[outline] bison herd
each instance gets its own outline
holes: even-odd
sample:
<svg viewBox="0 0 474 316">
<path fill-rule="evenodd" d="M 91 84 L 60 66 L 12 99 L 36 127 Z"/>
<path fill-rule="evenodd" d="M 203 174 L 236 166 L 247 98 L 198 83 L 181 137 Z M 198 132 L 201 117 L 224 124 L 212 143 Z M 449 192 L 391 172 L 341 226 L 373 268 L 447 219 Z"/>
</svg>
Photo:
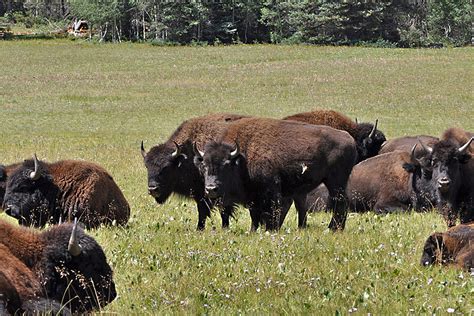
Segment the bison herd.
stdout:
<svg viewBox="0 0 474 316">
<path fill-rule="evenodd" d="M 148 191 L 158 204 L 164 203 L 172 193 L 195 199 L 198 211 L 197 230 L 203 230 L 213 208 L 219 210 L 223 228 L 228 227 L 236 205 L 244 205 L 250 211 L 251 231 L 263 227 L 267 230 L 279 230 L 293 201 L 298 214 L 298 226 L 303 229 L 307 224 L 307 212 L 324 210 L 333 212 L 329 227 L 333 231 L 344 230 L 348 212 L 374 211 L 380 213 L 412 209 L 420 211 L 436 208 L 444 218 L 449 229 L 444 233 L 435 233 L 428 238 L 424 246 L 421 264 L 452 263 L 466 269 L 474 269 L 474 158 L 474 134 L 458 128 L 447 129 L 440 138 L 424 135 L 403 137 L 387 141 L 377 124 L 359 123 L 338 112 L 326 109 L 286 116 L 283 120 L 230 114 L 214 114 L 185 120 L 166 142 L 153 146 L 147 153 L 142 142 L 141 151 L 148 174 Z M 126 225 L 130 215 L 130 207 L 123 194 L 107 171 L 94 163 L 68 160 L 49 163 L 38 160 L 35 154 L 32 160 L 0 167 L 0 203 L 7 214 L 17 219 L 20 225 L 41 228 L 50 225 L 46 231 L 18 227 L 0 220 L 0 313 L 35 312 L 71 313 L 86 312 L 103 307 L 116 297 L 112 273 L 101 246 L 80 227 L 97 228 L 103 225 Z"/>
</svg>

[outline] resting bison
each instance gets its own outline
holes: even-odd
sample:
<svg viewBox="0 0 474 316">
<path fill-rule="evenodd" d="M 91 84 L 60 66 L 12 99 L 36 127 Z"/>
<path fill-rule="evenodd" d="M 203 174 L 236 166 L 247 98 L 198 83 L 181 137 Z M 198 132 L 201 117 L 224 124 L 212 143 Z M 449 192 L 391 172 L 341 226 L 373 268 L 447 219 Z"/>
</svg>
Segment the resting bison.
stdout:
<svg viewBox="0 0 474 316">
<path fill-rule="evenodd" d="M 0 209 L 3 205 L 4 197 L 8 175 L 12 173 L 19 165 L 22 165 L 19 163 L 9 165 L 5 166 L 4 165 L 0 165 Z"/>
<path fill-rule="evenodd" d="M 348 132 L 354 139 L 357 146 L 358 158 L 358 162 L 377 155 L 382 145 L 386 140 L 384 134 L 379 130 L 377 130 L 377 119 L 374 125 L 370 123 L 358 123 L 341 113 L 331 110 L 315 110 L 315 111 L 300 113 L 283 118 L 287 120 L 299 121 L 315 125 L 325 125 L 330 127 Z"/>
<path fill-rule="evenodd" d="M 265 224 L 267 230 L 279 229 L 287 212 L 282 210 L 283 203 L 296 195 L 307 193 L 323 182 L 328 189 L 330 197 L 330 206 L 334 211 L 329 227 L 333 230 L 344 228 L 346 217 L 344 198 L 344 192 L 348 176 L 357 157 L 355 142 L 348 133 L 325 126 L 318 126 L 289 121 L 260 118 L 244 118 L 230 124 L 217 141 L 206 144 L 202 153 L 197 147 L 195 162 L 204 176 L 206 190 L 211 198 L 221 198 L 224 206 L 232 206 L 236 203 L 241 203 L 249 206 L 252 223 L 252 230 L 256 230 L 261 223 Z M 306 209 L 299 214 L 299 226 L 304 227 L 306 223 Z"/>
<path fill-rule="evenodd" d="M 419 210 L 431 206 L 432 196 L 430 195 L 431 191 L 427 184 L 430 176 L 422 172 L 422 166 L 423 162 L 415 157 L 416 143 L 411 153 L 400 151 L 396 151 L 383 154 L 376 156 L 361 162 L 354 167 L 348 181 L 346 192 L 352 210 L 359 212 L 374 210 L 379 213 L 392 212 L 396 210 L 406 210 L 412 208 Z"/>
<path fill-rule="evenodd" d="M 205 116 L 199 117 L 187 120 L 180 125 L 166 142 L 153 147 L 146 153 L 142 143 L 141 151 L 148 174 L 148 186 L 149 194 L 155 198 L 156 202 L 160 204 L 164 203 L 173 192 L 184 196 L 193 198 L 196 201 L 199 215 L 197 228 L 200 230 L 204 229 L 206 218 L 210 216 L 210 211 L 214 204 L 204 196 L 204 182 L 202 177 L 193 162 L 194 155 L 193 148 L 193 142 L 202 145 L 215 138 L 227 125 L 230 122 L 241 119 L 244 116 L 229 114 L 212 114 Z M 229 224 L 229 217 L 232 213 L 232 208 L 228 208 L 221 212 L 222 220 L 222 226 L 226 228 Z"/>
<path fill-rule="evenodd" d="M 416 158 L 424 155 L 425 151 L 421 145 L 422 144 L 425 146 L 432 146 L 440 140 L 435 137 L 423 135 L 417 136 L 406 136 L 393 139 L 385 142 L 380 150 L 379 154 L 382 154 L 395 151 L 396 150 L 405 152 L 410 153 L 414 145 L 419 144 L 415 152 Z"/>
<path fill-rule="evenodd" d="M 41 227 L 48 223 L 58 223 L 60 218 L 67 219 L 78 218 L 89 228 L 95 228 L 103 224 L 111 224 L 114 220 L 118 224 L 126 224 L 129 218 L 130 210 L 128 203 L 111 176 L 101 167 L 91 162 L 67 160 L 50 163 L 40 162 L 35 156 L 33 160 L 28 160 L 14 170 L 8 177 L 4 202 L 4 208 L 7 214 L 18 219 L 19 223 L 23 225 Z"/>
<path fill-rule="evenodd" d="M 457 197 L 457 203 L 459 207 L 460 218 L 462 223 L 474 221 L 474 159 L 470 159 L 467 163 L 460 165 L 461 183 Z M 468 142 L 474 135 L 474 133 L 468 132 L 458 128 L 451 128 L 444 132 L 442 136 L 442 139 L 453 141 L 455 143 L 459 146 Z M 471 143 L 467 150 L 470 151 L 471 157 L 474 155 L 474 143 Z"/>
<path fill-rule="evenodd" d="M 62 303 L 73 312 L 85 312 L 104 307 L 116 297 L 115 285 L 112 278 L 112 271 L 106 260 L 105 254 L 102 249 L 93 238 L 85 234 L 83 230 L 75 224 L 64 224 L 54 226 L 43 232 L 38 232 L 32 229 L 14 226 L 0 219 L 0 250 L 2 271 L 9 282 L 16 290 L 23 304 L 31 299 L 36 300 L 42 298 Z"/>
<path fill-rule="evenodd" d="M 431 235 L 426 241 L 423 249 L 423 253 L 420 262 L 424 266 L 435 264 L 454 264 L 459 267 L 468 270 L 474 270 L 474 222 L 467 224 L 461 224 L 451 228 L 442 234 L 438 232 Z"/>
</svg>

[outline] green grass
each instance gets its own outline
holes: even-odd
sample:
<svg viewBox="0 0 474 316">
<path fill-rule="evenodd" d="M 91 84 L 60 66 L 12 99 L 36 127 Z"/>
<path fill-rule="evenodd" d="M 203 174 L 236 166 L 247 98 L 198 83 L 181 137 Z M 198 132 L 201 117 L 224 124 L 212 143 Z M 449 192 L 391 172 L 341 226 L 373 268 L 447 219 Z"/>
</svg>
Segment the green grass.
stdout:
<svg viewBox="0 0 474 316">
<path fill-rule="evenodd" d="M 280 117 L 317 108 L 333 108 L 361 121 L 379 120 L 380 129 L 389 137 L 417 134 L 438 135 L 451 125 L 473 130 L 474 104 L 473 99 L 474 65 L 472 48 L 428 50 L 293 46 L 159 47 L 142 44 L 98 45 L 65 41 L 0 41 L 0 161 L 5 164 L 29 158 L 35 151 L 39 158 L 50 161 L 72 158 L 95 161 L 109 170 L 124 192 L 133 209 L 129 228 L 105 228 L 90 232 L 103 246 L 114 269 L 119 298 L 105 308 L 106 312 L 123 314 L 138 313 L 188 313 L 237 314 L 241 313 L 304 314 L 347 314 L 351 308 L 357 308 L 359 314 L 428 314 L 445 314 L 449 307 L 462 314 L 473 313 L 474 279 L 467 273 L 451 268 L 422 268 L 419 264 L 423 242 L 432 231 L 446 229 L 442 220 L 437 214 L 406 214 L 382 216 L 371 214 L 350 214 L 345 232 L 334 234 L 328 231 L 329 214 L 312 214 L 308 220 L 309 228 L 303 231 L 296 230 L 296 214 L 292 210 L 279 234 L 249 233 L 250 222 L 247 209 L 240 209 L 228 232 L 220 230 L 220 217 L 215 213 L 204 232 L 196 232 L 197 212 L 193 202 L 175 197 L 159 207 L 147 193 L 146 173 L 139 150 L 140 141 L 144 139 L 146 148 L 165 140 L 182 121 L 188 118 L 214 112 L 231 112 L 274 117 Z"/>
</svg>

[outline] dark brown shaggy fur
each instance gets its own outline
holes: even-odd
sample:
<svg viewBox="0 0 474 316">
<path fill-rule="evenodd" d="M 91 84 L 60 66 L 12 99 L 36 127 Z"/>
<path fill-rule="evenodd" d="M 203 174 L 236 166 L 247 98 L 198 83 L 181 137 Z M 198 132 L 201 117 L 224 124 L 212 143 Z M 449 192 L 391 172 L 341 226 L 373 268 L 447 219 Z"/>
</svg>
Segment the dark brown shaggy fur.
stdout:
<svg viewBox="0 0 474 316">
<path fill-rule="evenodd" d="M 438 232 L 433 234 L 426 240 L 423 251 L 422 257 L 420 261 L 421 265 L 442 264 L 453 264 L 466 270 L 470 270 L 474 269 L 474 222 L 465 224 L 461 224 L 453 227 L 443 233 Z"/>
<path fill-rule="evenodd" d="M 204 182 L 193 162 L 194 155 L 193 148 L 194 141 L 200 149 L 208 142 L 215 139 L 229 123 L 245 117 L 241 115 L 227 114 L 212 114 L 186 120 L 181 124 L 165 143 L 160 144 L 151 148 L 144 158 L 144 162 L 147 169 L 149 193 L 154 197 L 157 203 L 164 203 L 173 192 L 184 196 L 193 198 L 197 205 L 199 218 L 197 228 L 201 231 L 205 226 L 206 218 L 210 216 L 210 211 L 213 205 L 212 202 L 204 197 Z M 221 213 L 222 219 L 222 226 L 226 228 L 229 224 L 229 217 L 232 213 L 232 208 L 227 208 Z M 181 154 L 174 157 L 172 154 L 176 149 L 176 142 L 180 147 Z"/>
<path fill-rule="evenodd" d="M 30 228 L 16 226 L 0 219 L 0 266 L 11 284 L 15 287 L 22 301 L 41 298 L 54 300 L 67 304 L 73 312 L 83 312 L 92 310 L 105 305 L 116 297 L 115 286 L 112 279 L 112 272 L 106 261 L 103 251 L 93 238 L 85 234 L 80 227 L 77 231 L 77 239 L 83 251 L 77 256 L 73 257 L 68 251 L 68 243 L 72 228 L 71 224 L 56 225 L 45 231 L 40 232 Z M 28 308 L 35 308 L 33 301 Z M 44 305 L 48 302 L 38 303 Z"/>
<path fill-rule="evenodd" d="M 20 223 L 39 227 L 44 226 L 47 222 L 58 223 L 60 217 L 64 220 L 71 220 L 76 217 L 89 228 L 95 228 L 102 224 L 110 224 L 114 221 L 120 225 L 126 224 L 130 215 L 130 207 L 123 194 L 109 173 L 102 167 L 94 163 L 84 161 L 66 160 L 50 163 L 40 162 L 41 178 L 33 182 L 27 175 L 34 169 L 33 161 L 29 160 L 17 167 L 9 176 L 4 201 L 5 208 L 10 208 L 7 214 L 17 217 Z M 32 198 L 23 194 L 22 188 L 26 186 L 31 187 L 30 192 L 41 192 L 42 202 L 31 202 Z"/>
<path fill-rule="evenodd" d="M 4 198 L 7 180 L 9 175 L 19 166 L 22 164 L 20 163 L 15 163 L 13 164 L 5 166 L 1 165 L 0 166 L 0 209 L 2 209 L 3 205 Z"/>
<path fill-rule="evenodd" d="M 471 137 L 474 137 L 474 133 L 467 131 L 464 130 L 460 128 L 450 128 L 443 132 L 441 139 L 454 141 L 456 142 L 461 146 L 466 143 L 468 142 Z M 471 154 L 474 154 L 474 142 L 470 144 L 469 150 Z"/>
<path fill-rule="evenodd" d="M 279 224 L 272 223 L 276 216 L 271 209 L 273 203 L 279 203 L 278 195 L 287 198 L 291 198 L 298 194 L 307 193 L 324 181 L 329 190 L 332 204 L 335 209 L 334 215 L 330 225 L 331 229 L 343 229 L 345 222 L 345 210 L 340 200 L 343 195 L 348 176 L 357 156 L 354 140 L 348 133 L 325 126 L 317 126 L 298 122 L 261 118 L 244 118 L 230 124 L 221 136 L 218 142 L 207 144 L 203 161 L 216 166 L 221 162 L 211 162 L 213 153 L 225 160 L 225 152 L 237 143 L 240 148 L 242 156 L 246 162 L 241 167 L 240 174 L 235 176 L 243 182 L 234 186 L 243 195 L 237 198 L 236 203 L 248 203 L 262 207 L 251 207 L 252 224 L 253 229 L 259 226 L 261 216 L 273 217 L 269 220 L 263 220 L 268 229 L 278 228 L 281 224 L 285 214 L 283 214 Z M 304 228 L 306 214 L 299 214 L 299 226 Z M 224 199 L 230 196 L 226 192 Z M 211 158 L 206 158 L 208 151 Z M 230 179 L 225 181 L 238 181 Z M 257 210 L 254 215 L 252 210 Z M 221 150 L 224 155 L 219 154 Z"/>
</svg>

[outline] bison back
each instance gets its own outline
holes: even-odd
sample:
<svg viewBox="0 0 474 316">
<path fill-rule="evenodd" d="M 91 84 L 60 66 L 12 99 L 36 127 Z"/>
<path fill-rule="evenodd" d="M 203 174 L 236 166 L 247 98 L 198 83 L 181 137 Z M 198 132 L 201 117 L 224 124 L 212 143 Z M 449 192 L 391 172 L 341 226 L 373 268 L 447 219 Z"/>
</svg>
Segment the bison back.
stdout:
<svg viewBox="0 0 474 316">
<path fill-rule="evenodd" d="M 418 145 L 417 146 L 415 154 L 419 158 L 424 152 L 422 146 L 420 146 L 420 141 L 426 146 L 432 147 L 435 143 L 439 141 L 439 139 L 435 137 L 424 135 L 420 135 L 418 136 L 406 136 L 392 139 L 385 142 L 379 152 L 379 154 L 383 154 L 391 152 L 398 151 L 411 152 L 414 145 Z"/>
</svg>

